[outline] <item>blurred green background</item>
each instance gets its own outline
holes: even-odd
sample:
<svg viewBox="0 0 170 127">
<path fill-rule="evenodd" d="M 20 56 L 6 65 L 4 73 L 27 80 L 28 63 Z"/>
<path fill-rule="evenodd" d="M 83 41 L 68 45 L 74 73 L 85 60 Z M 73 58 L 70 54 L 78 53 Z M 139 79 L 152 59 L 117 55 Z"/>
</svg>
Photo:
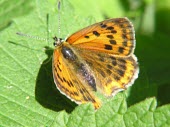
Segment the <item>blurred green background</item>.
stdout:
<svg viewBox="0 0 170 127">
<path fill-rule="evenodd" d="M 11 0 L 1 0 L 0 3 L 0 100 L 1 104 L 0 109 L 0 119 L 4 120 L 12 125 L 18 125 L 16 121 L 23 121 L 22 125 L 27 125 L 27 122 L 35 126 L 43 121 L 43 123 L 47 123 L 53 120 L 56 111 L 66 110 L 68 112 L 73 111 L 76 105 L 62 95 L 57 91 L 53 82 L 51 66 L 51 61 L 46 63 L 52 57 L 52 51 L 43 52 L 42 48 L 46 46 L 52 47 L 52 37 L 58 34 L 58 13 L 56 0 Z M 108 18 L 127 17 L 133 22 L 136 33 L 136 44 L 135 55 L 137 56 L 140 66 L 140 72 L 139 77 L 131 88 L 124 92 L 127 96 L 127 103 L 129 107 L 149 97 L 156 97 L 159 106 L 165 105 L 170 103 L 170 32 L 170 0 L 88 0 L 84 1 L 76 0 L 61 0 L 61 37 L 63 38 L 67 37 L 72 33 L 82 28 L 91 24 Z M 37 41 L 36 39 L 19 37 L 14 33 L 21 32 L 31 35 L 37 36 L 48 39 L 50 43 L 43 41 Z M 38 124 L 33 124 L 32 118 L 35 118 L 35 114 L 39 122 L 35 120 Z M 31 121 L 25 120 L 28 114 Z"/>
</svg>

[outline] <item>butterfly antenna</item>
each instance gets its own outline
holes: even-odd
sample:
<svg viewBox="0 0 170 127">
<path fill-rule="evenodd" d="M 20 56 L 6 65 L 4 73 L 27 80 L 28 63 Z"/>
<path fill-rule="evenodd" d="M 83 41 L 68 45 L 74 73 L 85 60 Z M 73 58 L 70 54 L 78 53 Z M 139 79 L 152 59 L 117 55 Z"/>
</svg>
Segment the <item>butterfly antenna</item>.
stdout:
<svg viewBox="0 0 170 127">
<path fill-rule="evenodd" d="M 35 39 L 37 40 L 48 41 L 47 39 L 38 37 L 37 36 L 33 36 L 26 34 L 22 34 L 24 33 L 17 32 L 16 34 L 20 36 L 22 36 Z"/>
<path fill-rule="evenodd" d="M 61 37 L 60 39 L 61 35 L 60 37 L 60 7 L 61 3 L 60 0 L 58 0 L 58 37 L 54 36 L 56 37 L 53 38 L 55 42 L 54 41 L 54 46 L 60 45 L 63 41 Z"/>
<path fill-rule="evenodd" d="M 61 5 L 60 0 L 58 0 L 58 38 L 60 38 L 60 29 L 61 31 L 60 26 L 60 3 Z"/>
</svg>

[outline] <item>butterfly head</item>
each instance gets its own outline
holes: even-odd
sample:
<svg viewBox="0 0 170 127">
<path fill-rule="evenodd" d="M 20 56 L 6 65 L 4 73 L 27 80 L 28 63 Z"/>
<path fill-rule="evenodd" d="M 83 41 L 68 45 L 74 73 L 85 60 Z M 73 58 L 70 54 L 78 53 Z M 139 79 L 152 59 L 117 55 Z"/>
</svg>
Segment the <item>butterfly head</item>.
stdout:
<svg viewBox="0 0 170 127">
<path fill-rule="evenodd" d="M 53 43 L 55 47 L 58 46 L 59 46 L 65 41 L 61 38 L 57 38 L 56 36 L 52 39 L 54 39 L 54 43 Z"/>
</svg>

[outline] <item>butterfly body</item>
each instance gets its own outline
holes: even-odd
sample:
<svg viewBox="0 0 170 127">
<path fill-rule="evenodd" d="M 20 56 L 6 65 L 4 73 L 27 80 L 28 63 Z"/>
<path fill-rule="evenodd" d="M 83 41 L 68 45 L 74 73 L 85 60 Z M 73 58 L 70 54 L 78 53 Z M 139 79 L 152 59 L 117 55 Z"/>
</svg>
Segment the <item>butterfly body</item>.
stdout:
<svg viewBox="0 0 170 127">
<path fill-rule="evenodd" d="M 82 82 L 83 82 L 89 85 L 92 89 L 96 91 L 96 85 L 95 78 L 93 74 L 90 70 L 88 66 L 85 62 L 84 60 L 83 60 L 79 57 L 77 51 L 76 53 L 74 49 L 73 51 L 73 47 L 72 49 L 70 45 L 70 47 L 68 46 L 63 45 L 61 49 L 61 52 L 63 56 L 64 59 L 65 57 L 65 62 L 68 63 L 68 67 L 69 65 L 71 69 L 74 70 L 77 76 L 81 81 Z"/>
<path fill-rule="evenodd" d="M 117 19 L 111 19 L 100 22 L 85 28 L 73 34 L 65 41 L 55 38 L 56 44 L 56 48 L 53 55 L 53 75 L 55 83 L 58 89 L 65 95 L 72 100 L 79 104 L 83 103 L 92 102 L 97 110 L 101 105 L 101 101 L 95 96 L 94 92 L 98 91 L 108 97 L 114 95 L 118 92 L 125 89 L 133 83 L 137 77 L 139 71 L 138 66 L 137 59 L 133 53 L 135 47 L 135 43 L 134 30 L 132 25 L 127 18 L 119 18 Z"/>
</svg>

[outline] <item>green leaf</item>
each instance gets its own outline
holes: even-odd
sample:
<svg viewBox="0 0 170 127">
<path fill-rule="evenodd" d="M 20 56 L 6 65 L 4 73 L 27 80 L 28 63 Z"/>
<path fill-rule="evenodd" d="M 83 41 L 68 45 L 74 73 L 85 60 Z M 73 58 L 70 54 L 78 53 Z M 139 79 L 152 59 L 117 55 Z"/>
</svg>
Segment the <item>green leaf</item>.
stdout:
<svg viewBox="0 0 170 127">
<path fill-rule="evenodd" d="M 58 13 L 56 0 L 40 0 L 36 0 L 27 3 L 27 1 L 1 1 L 0 4 L 4 10 L 9 9 L 9 14 L 5 11 L 1 13 L 0 24 L 2 24 L 0 35 L 0 126 L 57 126 L 64 127 L 87 126 L 91 127 L 96 126 L 105 126 L 109 127 L 126 126 L 169 126 L 170 122 L 169 87 L 170 80 L 169 77 L 170 73 L 169 64 L 170 58 L 168 54 L 170 54 L 169 46 L 170 46 L 168 34 L 161 29 L 161 31 L 154 31 L 154 34 L 150 35 L 143 35 L 140 28 L 136 34 L 137 45 L 135 52 L 138 58 L 140 66 L 140 72 L 139 77 L 133 86 L 129 88 L 125 91 L 118 94 L 114 97 L 110 99 L 103 98 L 103 105 L 99 110 L 95 111 L 90 103 L 78 106 L 73 102 L 68 99 L 57 90 L 53 81 L 51 62 L 52 50 L 43 50 L 43 48 L 51 49 L 53 42 L 52 37 L 59 36 L 58 31 Z M 122 17 L 132 11 L 127 1 L 121 1 L 117 0 L 113 1 L 86 1 L 87 5 L 83 2 L 72 0 L 74 1 L 61 0 L 61 10 L 60 14 L 61 18 L 61 37 L 65 38 L 76 31 L 97 21 L 102 20 L 106 17 Z M 32 38 L 29 38 L 16 35 L 17 31 L 32 36 Z M 166 18 L 158 21 L 163 24 Z M 12 23 L 7 28 L 6 25 L 10 22 Z M 144 11 L 140 7 L 136 10 Z M 140 25 L 145 28 L 148 24 L 146 25 Z M 146 20 L 150 21 L 148 15 Z M 49 41 L 42 41 L 43 38 Z M 156 97 L 154 98 L 145 99 L 149 97 Z M 134 20 L 136 24 L 139 20 Z M 36 40 L 33 36 L 38 36 Z"/>
<path fill-rule="evenodd" d="M 55 120 L 52 126 L 61 126 L 62 123 L 62 127 L 66 126 L 67 127 L 76 127 L 74 126 L 83 127 L 87 126 L 90 127 L 96 127 L 94 126 L 103 127 L 132 127 L 132 126 L 136 127 L 140 127 L 147 126 L 145 127 L 153 126 L 160 127 L 158 126 L 163 126 L 165 127 L 169 125 L 170 119 L 169 120 L 170 116 L 169 112 L 170 110 L 170 105 L 168 106 L 160 107 L 156 109 L 157 103 L 155 99 L 156 98 L 149 98 L 144 101 L 137 104 L 127 109 L 126 101 L 122 98 L 121 97 L 117 98 L 117 96 L 114 100 L 112 99 L 110 103 L 107 103 L 105 107 L 103 107 L 95 112 L 92 107 L 92 105 L 86 104 L 87 105 L 82 105 L 76 108 L 76 109 L 72 114 L 67 117 L 65 117 L 65 113 L 59 113 L 62 115 L 58 115 Z M 68 119 L 68 122 L 64 122 L 67 121 L 64 119 Z"/>
<path fill-rule="evenodd" d="M 1 0 L 0 5 L 0 30 L 4 28 L 12 23 L 12 19 L 19 16 L 25 15 L 30 12 L 31 9 L 33 9 L 33 5 L 32 5 L 31 1 L 25 0 Z"/>
<path fill-rule="evenodd" d="M 61 111 L 63 112 L 59 112 L 56 116 L 56 120 L 55 118 L 54 121 L 51 125 L 51 127 L 67 127 L 67 124 L 69 116 L 65 111 Z"/>
</svg>

